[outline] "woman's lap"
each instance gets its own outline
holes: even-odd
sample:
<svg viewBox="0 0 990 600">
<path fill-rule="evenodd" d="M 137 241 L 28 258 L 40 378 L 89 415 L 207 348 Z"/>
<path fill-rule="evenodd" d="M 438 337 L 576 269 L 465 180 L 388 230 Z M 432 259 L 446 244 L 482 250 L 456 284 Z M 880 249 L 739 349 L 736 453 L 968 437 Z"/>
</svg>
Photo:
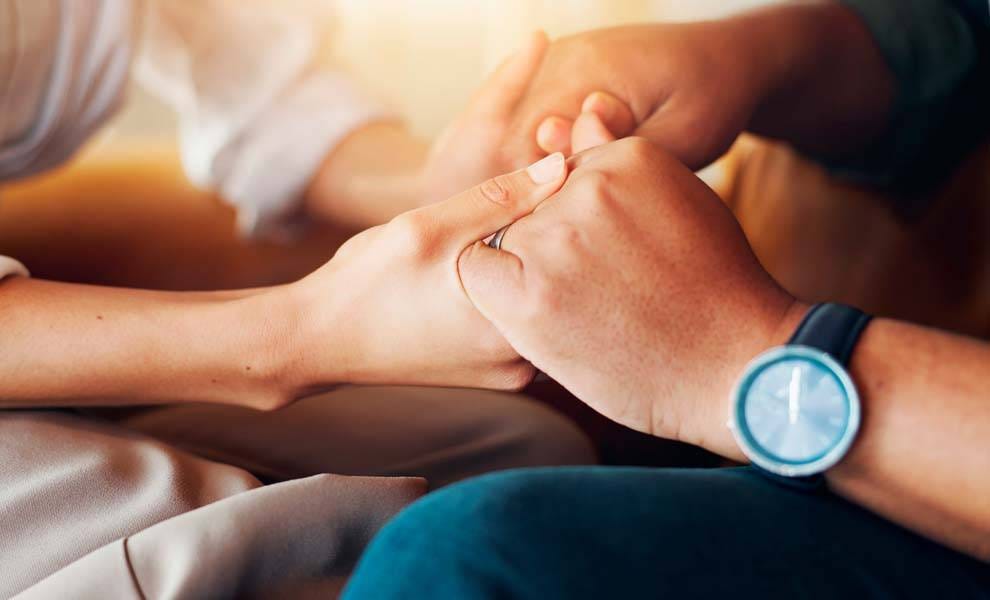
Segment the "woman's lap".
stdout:
<svg viewBox="0 0 990 600">
<path fill-rule="evenodd" d="M 67 412 L 6 410 L 0 413 L 0 597 L 7 597 L 104 545 L 136 533 L 159 522 L 216 501 L 261 486 L 255 478 L 240 469 L 203 460 L 149 438 Z"/>
<path fill-rule="evenodd" d="M 395 475 L 425 477 L 433 488 L 491 471 L 526 466 L 589 464 L 596 462 L 590 443 L 575 425 L 548 408 L 522 395 L 463 389 L 378 386 L 347 386 L 299 401 L 279 411 L 262 412 L 231 406 L 209 405 L 180 405 L 100 412 L 119 425 L 166 442 L 198 456 L 243 468 L 267 482 L 287 480 L 326 472 L 347 475 Z"/>
<path fill-rule="evenodd" d="M 350 388 L 344 391 L 310 398 L 284 411 L 265 413 L 213 406 L 180 406 L 132 411 L 98 411 L 86 416 L 70 411 L 0 410 L 0 564 L 0 598 L 19 591 L 97 549 L 176 516 L 260 486 L 256 475 L 275 482 L 327 472 L 349 475 L 427 474 L 441 484 L 494 469 L 526 465 L 592 461 L 591 448 L 574 426 L 540 405 L 505 395 L 408 388 Z M 379 497 L 366 508 L 347 504 L 335 507 L 334 518 L 346 520 L 330 530 L 333 534 L 363 525 L 370 515 L 385 511 L 378 505 L 399 493 L 383 482 Z M 372 496 L 377 482 L 363 478 L 338 478 L 328 485 L 333 489 L 357 489 Z"/>
<path fill-rule="evenodd" d="M 436 492 L 408 508 L 381 532 L 362 559 L 347 592 L 348 598 L 409 596 L 546 598 L 551 597 L 715 597 L 729 594 L 758 597 L 979 597 L 990 592 L 990 567 L 929 542 L 828 493 L 807 494 L 772 483 L 749 468 L 705 470 L 617 468 L 524 469 L 480 478 Z"/>
<path fill-rule="evenodd" d="M 83 597 L 89 598 L 238 597 L 259 593 L 282 597 L 304 586 L 323 595 L 337 589 L 371 536 L 395 513 L 425 491 L 424 480 L 321 475 L 265 486 L 243 469 L 202 459 L 156 440 L 65 411 L 0 410 L 0 598 L 24 592 L 26 598 Z"/>
</svg>

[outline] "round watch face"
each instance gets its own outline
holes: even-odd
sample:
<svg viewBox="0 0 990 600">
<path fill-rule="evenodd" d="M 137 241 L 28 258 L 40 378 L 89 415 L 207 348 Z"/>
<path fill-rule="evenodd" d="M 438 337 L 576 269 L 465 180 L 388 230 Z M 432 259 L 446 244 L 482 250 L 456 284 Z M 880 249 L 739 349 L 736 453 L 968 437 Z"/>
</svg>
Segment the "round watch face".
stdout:
<svg viewBox="0 0 990 600">
<path fill-rule="evenodd" d="M 747 368 L 735 392 L 730 425 L 743 452 L 756 464 L 770 471 L 791 476 L 821 472 L 834 464 L 845 454 L 859 425 L 859 403 L 855 388 L 845 370 L 827 354 L 812 348 L 801 346 L 786 346 L 773 349 L 756 358 Z"/>
</svg>

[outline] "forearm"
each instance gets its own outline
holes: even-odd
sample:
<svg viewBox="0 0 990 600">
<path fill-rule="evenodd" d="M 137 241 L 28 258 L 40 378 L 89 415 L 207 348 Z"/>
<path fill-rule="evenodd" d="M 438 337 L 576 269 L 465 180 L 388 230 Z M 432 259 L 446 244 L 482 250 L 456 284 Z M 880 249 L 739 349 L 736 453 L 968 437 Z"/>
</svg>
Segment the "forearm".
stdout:
<svg viewBox="0 0 990 600">
<path fill-rule="evenodd" d="M 840 157 L 860 149 L 881 134 L 887 126 L 895 95 L 895 80 L 874 39 L 856 14 L 836 2 L 810 1 L 763 9 L 729 20 L 726 28 L 738 41 L 736 47 L 750 58 L 746 61 L 754 69 L 753 78 L 759 80 L 758 102 L 748 129 L 756 134 L 786 140 L 801 150 L 825 158 Z"/>
<path fill-rule="evenodd" d="M 395 216 L 420 205 L 422 193 L 419 172 L 426 159 L 429 145 L 410 134 L 403 126 L 392 123 L 373 123 L 362 128 L 347 137 L 329 154 L 306 191 L 304 205 L 307 214 L 321 220 L 360 228 L 364 228 L 386 222 Z"/>
<path fill-rule="evenodd" d="M 846 458 L 828 473 L 829 487 L 848 498 L 904 526 L 961 551 L 990 561 L 990 396 L 990 344 L 901 322 L 879 319 L 867 328 L 854 354 L 850 370 L 861 394 L 864 414 L 859 438 Z"/>
<path fill-rule="evenodd" d="M 990 397 L 990 343 L 888 319 L 874 319 L 866 328 L 855 349 L 849 369 L 860 396 L 862 415 L 860 430 L 848 454 L 826 473 L 829 489 L 902 526 L 962 552 L 990 561 Z M 704 404 L 692 408 L 700 423 L 687 420 L 679 433 L 679 441 L 696 444 L 738 462 L 746 460 L 726 424 L 726 399 L 742 368 L 737 359 L 718 370 L 719 360 L 706 365 L 706 373 L 726 373 Z M 755 334 L 763 349 L 786 344 L 810 307 L 794 301 L 767 340 Z"/>
<path fill-rule="evenodd" d="M 16 278 L 0 282 L 0 357 L 0 405 L 7 407 L 48 407 L 195 402 L 235 403 L 262 408 L 276 405 L 291 393 L 283 360 L 294 328 L 292 311 L 276 290 L 209 293 L 156 292 L 58 283 Z"/>
</svg>

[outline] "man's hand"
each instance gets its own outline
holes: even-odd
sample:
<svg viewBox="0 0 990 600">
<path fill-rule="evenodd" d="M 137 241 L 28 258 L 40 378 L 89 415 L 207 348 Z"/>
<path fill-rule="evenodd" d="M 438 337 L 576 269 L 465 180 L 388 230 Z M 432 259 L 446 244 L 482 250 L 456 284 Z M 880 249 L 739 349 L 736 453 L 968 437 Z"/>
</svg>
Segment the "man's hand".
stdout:
<svg viewBox="0 0 990 600">
<path fill-rule="evenodd" d="M 457 274 L 457 259 L 464 249 L 529 213 L 563 184 L 567 170 L 563 155 L 554 154 L 525 170 L 498 176 L 440 203 L 402 214 L 386 224 L 368 230 L 349 240 L 326 266 L 294 286 L 295 305 L 301 307 L 297 334 L 302 340 L 286 347 L 297 358 L 290 378 L 301 392 L 334 383 L 375 383 L 518 389 L 528 383 L 535 371 L 475 309 L 465 295 Z"/>
<path fill-rule="evenodd" d="M 506 156 L 526 160 L 546 151 L 568 151 L 570 125 L 579 113 L 593 111 L 597 91 L 609 93 L 632 111 L 605 106 L 598 111 L 608 129 L 620 137 L 633 134 L 651 139 L 692 167 L 701 167 L 727 149 L 738 133 L 745 128 L 759 98 L 764 79 L 749 55 L 728 47 L 741 44 L 733 30 L 722 22 L 639 25 L 590 31 L 554 41 L 530 89 L 516 111 Z"/>
<path fill-rule="evenodd" d="M 560 191 L 535 212 L 512 225 L 504 235 L 500 252 L 478 243 L 466 250 L 459 260 L 460 278 L 470 299 L 518 352 L 602 414 L 637 430 L 701 445 L 734 458 L 740 456 L 724 424 L 729 390 L 745 363 L 759 352 L 782 340 L 780 331 L 795 303 L 760 266 L 732 215 L 710 189 L 680 163 L 643 138 L 628 138 L 590 150 L 572 159 L 577 165 Z"/>
<path fill-rule="evenodd" d="M 802 149 L 824 155 L 840 155 L 860 147 L 884 128 L 893 92 L 892 76 L 868 32 L 852 11 L 833 2 L 805 2 L 765 8 L 727 19 L 693 23 L 638 25 L 590 31 L 555 41 L 511 121 L 509 141 L 502 149 L 504 165 L 524 164 L 545 152 L 568 152 L 572 122 L 583 112 L 598 112 L 608 130 L 619 136 L 636 135 L 650 139 L 691 168 L 699 169 L 720 156 L 743 130 L 788 140 Z"/>
</svg>

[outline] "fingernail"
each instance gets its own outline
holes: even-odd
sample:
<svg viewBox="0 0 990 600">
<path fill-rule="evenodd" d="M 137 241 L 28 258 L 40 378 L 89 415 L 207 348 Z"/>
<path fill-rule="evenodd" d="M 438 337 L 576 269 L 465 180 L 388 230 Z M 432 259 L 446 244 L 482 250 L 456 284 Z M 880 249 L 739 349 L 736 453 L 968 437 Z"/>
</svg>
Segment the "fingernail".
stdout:
<svg viewBox="0 0 990 600">
<path fill-rule="evenodd" d="M 615 98 L 603 92 L 595 92 L 586 98 L 581 106 L 581 112 L 586 113 L 590 113 L 598 117 L 599 121 L 605 121 L 615 117 Z"/>
<path fill-rule="evenodd" d="M 553 122 L 549 119 L 544 119 L 537 128 L 536 136 L 538 145 L 546 151 L 552 142 L 553 132 Z"/>
<path fill-rule="evenodd" d="M 593 92 L 586 97 L 582 104 L 581 109 L 582 113 L 588 112 L 592 112 L 594 105 L 597 101 L 597 97 L 599 96 L 599 92 Z"/>
<path fill-rule="evenodd" d="M 527 168 L 527 172 L 534 183 L 539 184 L 543 184 L 551 182 L 557 179 L 561 174 L 565 166 L 564 158 L 562 153 L 556 152 L 534 163 Z"/>
</svg>

